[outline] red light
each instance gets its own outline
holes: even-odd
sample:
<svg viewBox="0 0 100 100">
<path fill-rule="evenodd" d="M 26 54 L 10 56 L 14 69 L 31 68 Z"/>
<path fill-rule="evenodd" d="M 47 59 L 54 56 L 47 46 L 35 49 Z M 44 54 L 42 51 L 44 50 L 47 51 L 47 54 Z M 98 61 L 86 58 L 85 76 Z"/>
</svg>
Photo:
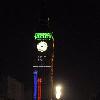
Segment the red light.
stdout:
<svg viewBox="0 0 100 100">
<path fill-rule="evenodd" d="M 42 87 L 41 89 L 42 85 L 41 82 L 42 84 L 42 79 L 40 78 L 38 78 L 38 100 L 42 100 L 41 99 Z"/>
</svg>

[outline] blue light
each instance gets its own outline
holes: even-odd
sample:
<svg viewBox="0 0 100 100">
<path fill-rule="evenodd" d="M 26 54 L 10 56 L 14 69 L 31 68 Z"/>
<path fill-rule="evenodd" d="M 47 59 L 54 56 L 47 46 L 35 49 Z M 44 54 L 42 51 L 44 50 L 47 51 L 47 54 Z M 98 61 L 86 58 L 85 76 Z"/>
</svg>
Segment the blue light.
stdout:
<svg viewBox="0 0 100 100">
<path fill-rule="evenodd" d="M 38 72 L 36 70 L 33 72 L 34 76 L 34 87 L 33 96 L 33 100 L 37 100 L 37 82 L 38 76 Z"/>
</svg>

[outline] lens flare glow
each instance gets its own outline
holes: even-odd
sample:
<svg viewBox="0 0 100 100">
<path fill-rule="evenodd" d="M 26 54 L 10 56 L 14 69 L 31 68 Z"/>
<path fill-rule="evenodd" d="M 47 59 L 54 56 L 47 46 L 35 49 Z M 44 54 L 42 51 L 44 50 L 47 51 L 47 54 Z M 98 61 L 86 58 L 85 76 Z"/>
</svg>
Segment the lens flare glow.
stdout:
<svg viewBox="0 0 100 100">
<path fill-rule="evenodd" d="M 57 86 L 56 87 L 56 98 L 59 99 L 60 99 L 61 95 L 61 86 L 59 85 Z"/>
</svg>

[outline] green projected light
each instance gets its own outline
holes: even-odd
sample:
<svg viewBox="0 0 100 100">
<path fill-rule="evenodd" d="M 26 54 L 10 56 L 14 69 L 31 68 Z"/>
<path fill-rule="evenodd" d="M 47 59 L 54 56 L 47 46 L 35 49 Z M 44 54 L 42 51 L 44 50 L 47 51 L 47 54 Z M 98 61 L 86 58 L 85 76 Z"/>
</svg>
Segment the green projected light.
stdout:
<svg viewBox="0 0 100 100">
<path fill-rule="evenodd" d="M 35 33 L 34 37 L 36 41 L 37 40 L 49 40 L 53 39 L 52 33 Z"/>
</svg>

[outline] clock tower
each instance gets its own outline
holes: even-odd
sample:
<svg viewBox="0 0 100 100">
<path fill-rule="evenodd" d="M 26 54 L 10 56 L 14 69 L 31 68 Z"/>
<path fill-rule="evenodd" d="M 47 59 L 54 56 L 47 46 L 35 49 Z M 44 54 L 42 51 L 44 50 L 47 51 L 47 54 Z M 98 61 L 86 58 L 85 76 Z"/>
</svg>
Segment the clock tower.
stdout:
<svg viewBox="0 0 100 100">
<path fill-rule="evenodd" d="M 54 52 L 54 40 L 53 33 L 54 32 L 50 31 L 49 23 L 50 19 L 49 18 L 46 14 L 46 12 L 44 13 L 41 12 L 42 14 L 39 19 L 39 24 L 35 31 L 32 34 L 32 55 L 33 71 L 34 79 L 32 80 L 34 80 L 33 84 L 34 82 L 33 89 L 34 87 L 33 92 L 33 100 L 52 100 L 53 92 L 53 68 Z M 45 11 L 45 8 L 42 9 L 44 9 L 43 12 Z M 38 77 L 35 77 L 36 76 Z"/>
</svg>

